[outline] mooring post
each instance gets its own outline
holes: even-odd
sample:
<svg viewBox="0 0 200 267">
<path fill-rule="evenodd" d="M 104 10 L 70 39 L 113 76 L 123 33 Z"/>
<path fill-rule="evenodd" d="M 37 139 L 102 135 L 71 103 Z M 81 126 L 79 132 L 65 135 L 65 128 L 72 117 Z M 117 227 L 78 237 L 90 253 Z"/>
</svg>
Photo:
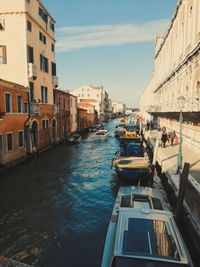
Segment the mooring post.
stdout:
<svg viewBox="0 0 200 267">
<path fill-rule="evenodd" d="M 185 163 L 184 166 L 182 173 L 180 175 L 179 191 L 176 204 L 175 211 L 175 218 L 177 222 L 180 221 L 181 211 L 182 211 L 183 203 L 186 191 L 187 185 L 189 174 L 190 169 L 190 165 L 189 163 Z"/>
</svg>

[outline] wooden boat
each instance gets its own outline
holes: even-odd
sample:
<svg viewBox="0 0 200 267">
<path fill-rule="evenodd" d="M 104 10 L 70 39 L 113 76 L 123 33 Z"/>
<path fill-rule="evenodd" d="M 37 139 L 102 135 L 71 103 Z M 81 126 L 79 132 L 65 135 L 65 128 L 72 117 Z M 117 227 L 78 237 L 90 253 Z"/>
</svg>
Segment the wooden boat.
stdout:
<svg viewBox="0 0 200 267">
<path fill-rule="evenodd" d="M 194 267 L 186 247 L 174 220 L 173 215 L 168 209 L 158 190 L 145 187 L 122 187 L 119 191 L 116 199 L 110 222 L 107 233 L 104 249 L 101 267 Z"/>
<path fill-rule="evenodd" d="M 82 138 L 81 137 L 79 134 L 75 134 L 71 136 L 67 139 L 67 143 L 72 144 L 79 144 L 80 143 Z"/>
<path fill-rule="evenodd" d="M 136 141 L 142 140 L 137 138 L 132 142 L 129 137 L 129 142 L 127 142 L 121 143 L 121 146 L 119 150 L 115 155 L 115 156 L 112 161 L 112 165 L 115 169 L 116 173 L 121 177 L 129 182 L 134 182 L 134 183 L 138 182 L 140 178 L 148 177 L 148 176 L 151 172 L 151 163 L 146 152 L 144 150 L 142 142 L 133 142 Z"/>
</svg>

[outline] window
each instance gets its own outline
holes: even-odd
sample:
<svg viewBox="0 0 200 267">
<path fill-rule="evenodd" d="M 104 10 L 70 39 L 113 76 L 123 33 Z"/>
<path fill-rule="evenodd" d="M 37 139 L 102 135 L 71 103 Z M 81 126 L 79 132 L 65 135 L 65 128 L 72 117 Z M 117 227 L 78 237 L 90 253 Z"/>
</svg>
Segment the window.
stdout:
<svg viewBox="0 0 200 267">
<path fill-rule="evenodd" d="M 19 134 L 19 147 L 23 147 L 24 145 L 24 136 L 23 131 L 20 131 Z"/>
<path fill-rule="evenodd" d="M 34 83 L 32 82 L 29 83 L 30 87 L 30 102 L 33 103 L 34 101 Z"/>
<path fill-rule="evenodd" d="M 55 31 L 55 25 L 51 20 L 50 22 L 50 27 L 53 32 Z"/>
<path fill-rule="evenodd" d="M 7 136 L 7 150 L 9 151 L 13 149 L 13 134 L 12 133 L 8 133 Z"/>
<path fill-rule="evenodd" d="M 39 39 L 42 43 L 43 39 L 43 35 L 40 31 L 39 33 Z"/>
<path fill-rule="evenodd" d="M 5 112 L 7 113 L 11 113 L 11 94 L 9 93 L 5 93 Z"/>
<path fill-rule="evenodd" d="M 44 56 L 40 54 L 40 69 L 48 73 L 49 69 L 48 59 Z"/>
<path fill-rule="evenodd" d="M 30 46 L 27 46 L 27 53 L 28 59 L 28 63 L 34 63 L 34 48 Z"/>
<path fill-rule="evenodd" d="M 42 120 L 43 128 L 44 129 L 49 128 L 49 120 Z"/>
<path fill-rule="evenodd" d="M 56 76 L 56 63 L 51 62 L 53 63 L 51 63 L 52 69 L 52 76 Z"/>
<path fill-rule="evenodd" d="M 27 31 L 28 29 L 31 33 L 32 29 L 32 25 L 30 21 L 28 19 L 27 21 Z"/>
<path fill-rule="evenodd" d="M 48 88 L 43 86 L 41 86 L 41 99 L 42 103 L 48 103 Z"/>
<path fill-rule="evenodd" d="M 54 52 L 55 50 L 55 45 L 53 44 L 51 44 L 51 51 Z"/>
<path fill-rule="evenodd" d="M 21 113 L 22 111 L 22 96 L 19 96 L 18 94 L 17 99 L 17 109 L 18 113 Z"/>
<path fill-rule="evenodd" d="M 4 19 L 0 19 L 0 30 L 5 30 L 5 20 Z"/>
<path fill-rule="evenodd" d="M 39 40 L 45 44 L 46 44 L 46 36 L 41 32 L 39 32 Z"/>
<path fill-rule="evenodd" d="M 47 36 L 43 35 L 43 43 L 46 44 L 46 37 Z"/>
<path fill-rule="evenodd" d="M 28 102 L 24 102 L 24 113 L 28 113 Z"/>
<path fill-rule="evenodd" d="M 2 45 L 2 47 L 0 44 L 0 64 L 7 64 L 6 50 L 6 46 Z"/>
<path fill-rule="evenodd" d="M 40 16 L 44 21 L 45 22 L 47 23 L 48 21 L 48 16 L 46 12 L 41 8 L 39 6 L 39 14 Z"/>
</svg>

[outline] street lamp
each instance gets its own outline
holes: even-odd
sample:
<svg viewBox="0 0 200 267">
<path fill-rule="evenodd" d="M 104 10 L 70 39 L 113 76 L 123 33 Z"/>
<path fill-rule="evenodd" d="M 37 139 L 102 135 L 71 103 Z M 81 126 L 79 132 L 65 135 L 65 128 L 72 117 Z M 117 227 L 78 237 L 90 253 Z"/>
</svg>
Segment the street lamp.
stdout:
<svg viewBox="0 0 200 267">
<path fill-rule="evenodd" d="M 179 109 L 180 109 L 179 123 L 180 123 L 179 139 L 179 143 L 178 160 L 178 168 L 177 173 L 181 173 L 180 172 L 182 168 L 182 162 L 183 158 L 182 151 L 182 144 L 183 140 L 182 135 L 182 128 L 183 116 L 182 111 L 184 107 L 185 103 L 185 99 L 184 96 L 179 96 L 177 99 Z"/>
</svg>

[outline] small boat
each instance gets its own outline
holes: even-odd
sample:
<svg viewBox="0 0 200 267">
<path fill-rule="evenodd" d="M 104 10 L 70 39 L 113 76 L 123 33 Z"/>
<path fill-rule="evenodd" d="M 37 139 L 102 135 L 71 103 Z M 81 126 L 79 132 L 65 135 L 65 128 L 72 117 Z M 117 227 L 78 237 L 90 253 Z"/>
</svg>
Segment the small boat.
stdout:
<svg viewBox="0 0 200 267">
<path fill-rule="evenodd" d="M 190 256 L 174 220 L 173 215 L 168 209 L 166 204 L 158 190 L 145 187 L 122 187 L 119 190 L 115 203 L 108 229 L 103 254 L 101 267 L 184 267 L 194 267 L 190 257 Z"/>
<path fill-rule="evenodd" d="M 125 142 L 121 144 L 119 151 L 118 150 L 116 154 L 112 161 L 112 165 L 115 169 L 116 173 L 122 178 L 128 181 L 129 182 L 134 182 L 134 183 L 138 182 L 141 178 L 145 178 L 148 177 L 152 170 L 151 168 L 151 164 L 147 154 L 144 150 L 143 144 L 140 142 Z M 138 141 L 137 137 L 136 140 Z M 127 139 L 130 140 L 130 138 Z"/>
<path fill-rule="evenodd" d="M 103 140 L 107 140 L 107 139 L 109 135 L 109 130 L 105 129 L 103 130 L 98 130 L 95 134 L 94 138 L 96 139 Z"/>
<path fill-rule="evenodd" d="M 117 127 L 114 133 L 115 137 L 119 139 L 119 138 L 125 134 L 126 130 L 124 127 Z"/>
<path fill-rule="evenodd" d="M 79 144 L 80 143 L 82 138 L 81 137 L 79 134 L 75 134 L 71 136 L 67 139 L 67 143 L 72 144 Z"/>
</svg>

